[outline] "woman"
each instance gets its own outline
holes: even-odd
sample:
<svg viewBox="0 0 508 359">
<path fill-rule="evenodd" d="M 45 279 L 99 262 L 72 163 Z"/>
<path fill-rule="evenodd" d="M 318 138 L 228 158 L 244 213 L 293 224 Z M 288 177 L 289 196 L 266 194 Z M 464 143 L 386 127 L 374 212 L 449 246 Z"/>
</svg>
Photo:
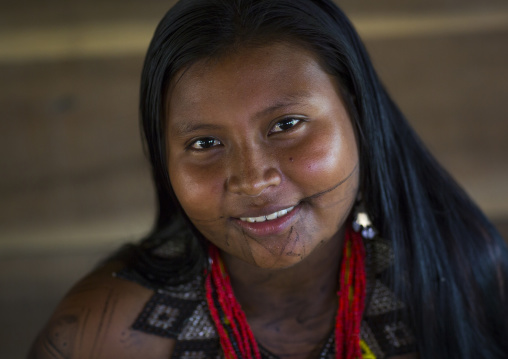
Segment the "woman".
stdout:
<svg viewBox="0 0 508 359">
<path fill-rule="evenodd" d="M 365 50 L 348 20 L 330 0 L 188 0 L 178 2 L 159 23 L 145 60 L 141 89 L 142 124 L 157 191 L 159 210 L 155 229 L 141 244 L 127 248 L 82 281 L 66 296 L 32 348 L 30 358 L 105 358 L 333 358 L 506 358 L 508 354 L 508 254 L 503 240 L 481 212 L 425 149 L 377 78 Z"/>
</svg>

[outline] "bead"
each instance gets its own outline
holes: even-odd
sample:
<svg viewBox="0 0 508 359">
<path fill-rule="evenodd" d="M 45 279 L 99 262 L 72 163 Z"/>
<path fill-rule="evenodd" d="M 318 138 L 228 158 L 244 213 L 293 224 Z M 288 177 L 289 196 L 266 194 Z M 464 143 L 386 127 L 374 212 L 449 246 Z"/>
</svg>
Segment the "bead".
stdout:
<svg viewBox="0 0 508 359">
<path fill-rule="evenodd" d="M 339 307 L 337 312 L 335 330 L 322 348 L 319 359 L 329 358 L 334 341 L 337 348 L 335 352 L 336 357 L 346 359 L 355 359 L 361 357 L 360 338 L 362 315 L 364 309 L 366 281 L 365 266 L 365 250 L 360 235 L 349 229 L 346 233 L 340 275 L 340 281 L 338 294 L 339 300 Z M 218 249 L 210 244 L 209 249 L 209 255 L 212 259 L 212 265 L 206 280 L 206 296 L 210 311 L 218 331 L 222 348 L 226 358 L 236 359 L 241 358 L 271 359 L 277 357 L 268 353 L 266 349 L 261 350 L 254 338 L 246 319 L 245 315 L 235 297 L 225 268 L 220 258 Z M 368 216 L 359 216 L 359 224 L 369 225 Z M 367 234 L 371 235 L 375 232 L 371 227 Z"/>
</svg>

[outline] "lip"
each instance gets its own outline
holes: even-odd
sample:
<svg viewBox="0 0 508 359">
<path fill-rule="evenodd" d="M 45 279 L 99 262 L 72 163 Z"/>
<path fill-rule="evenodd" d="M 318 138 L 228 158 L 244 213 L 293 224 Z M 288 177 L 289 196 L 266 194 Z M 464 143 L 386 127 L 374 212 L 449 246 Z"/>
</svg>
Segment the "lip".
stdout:
<svg viewBox="0 0 508 359">
<path fill-rule="evenodd" d="M 276 219 L 262 222 L 249 222 L 243 221 L 238 218 L 232 218 L 233 221 L 245 232 L 250 236 L 261 237 L 273 236 L 285 231 L 293 222 L 301 207 L 301 202 L 298 205 L 294 206 L 293 210 L 285 215 Z M 255 215 L 243 216 L 240 217 L 255 217 L 272 213 L 278 210 L 269 210 L 265 210 L 264 213 L 259 213 Z M 292 206 L 281 208 L 279 210 L 291 207 Z"/>
</svg>

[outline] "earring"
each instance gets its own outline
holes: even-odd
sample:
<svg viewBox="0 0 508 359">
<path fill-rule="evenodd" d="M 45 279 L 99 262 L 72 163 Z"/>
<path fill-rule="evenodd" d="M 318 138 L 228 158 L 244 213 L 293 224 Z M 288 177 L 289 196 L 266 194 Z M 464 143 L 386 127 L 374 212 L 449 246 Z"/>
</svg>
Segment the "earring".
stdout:
<svg viewBox="0 0 508 359">
<path fill-rule="evenodd" d="M 363 202 L 359 201 L 356 206 L 355 211 L 354 219 L 352 225 L 354 232 L 361 232 L 362 237 L 366 239 L 373 239 L 377 234 L 377 230 L 373 226 L 371 221 L 364 207 Z"/>
</svg>

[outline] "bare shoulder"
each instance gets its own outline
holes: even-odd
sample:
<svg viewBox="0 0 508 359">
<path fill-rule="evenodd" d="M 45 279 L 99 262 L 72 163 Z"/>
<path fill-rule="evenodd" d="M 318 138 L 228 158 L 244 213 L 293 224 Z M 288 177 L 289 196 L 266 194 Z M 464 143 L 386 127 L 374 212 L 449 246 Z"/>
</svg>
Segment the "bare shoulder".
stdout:
<svg viewBox="0 0 508 359">
<path fill-rule="evenodd" d="M 111 274 L 122 267 L 120 262 L 107 264 L 92 273 L 76 284 L 63 299 L 34 343 L 28 356 L 29 359 L 96 359 L 108 358 L 127 359 L 133 358 L 156 359 L 169 358 L 174 346 L 173 340 L 147 334 L 129 329 L 153 292 L 135 283 L 114 277 Z"/>
</svg>

